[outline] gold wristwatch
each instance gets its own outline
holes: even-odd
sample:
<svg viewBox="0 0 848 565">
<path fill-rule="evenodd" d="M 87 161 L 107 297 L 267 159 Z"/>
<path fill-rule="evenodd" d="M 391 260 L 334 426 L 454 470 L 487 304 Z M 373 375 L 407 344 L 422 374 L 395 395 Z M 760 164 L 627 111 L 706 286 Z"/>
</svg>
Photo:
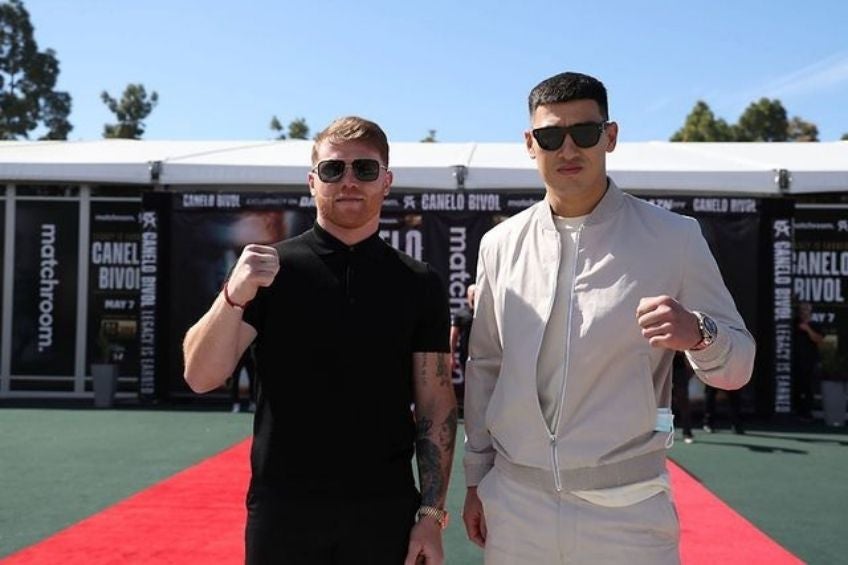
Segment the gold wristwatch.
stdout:
<svg viewBox="0 0 848 565">
<path fill-rule="evenodd" d="M 443 531 L 448 525 L 449 519 L 449 515 L 446 510 L 428 506 L 421 506 L 416 514 L 419 521 L 426 516 L 433 518 L 438 524 Z"/>
</svg>

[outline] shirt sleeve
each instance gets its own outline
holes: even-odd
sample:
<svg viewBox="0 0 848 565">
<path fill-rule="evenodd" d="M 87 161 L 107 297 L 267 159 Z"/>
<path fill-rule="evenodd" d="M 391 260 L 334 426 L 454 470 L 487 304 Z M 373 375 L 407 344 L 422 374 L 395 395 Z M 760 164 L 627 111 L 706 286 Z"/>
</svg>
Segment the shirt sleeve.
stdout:
<svg viewBox="0 0 848 565">
<path fill-rule="evenodd" d="M 267 310 L 266 305 L 268 298 L 269 287 L 260 287 L 254 299 L 249 302 L 245 308 L 242 318 L 243 321 L 250 324 L 258 333 L 264 321 L 264 314 Z"/>
<path fill-rule="evenodd" d="M 465 423 L 465 454 L 463 460 L 465 471 L 466 487 L 476 486 L 494 465 L 495 451 L 489 431 L 486 425 L 485 415 L 497 382 L 502 360 L 503 351 L 496 320 L 496 311 L 491 267 L 486 260 L 486 237 L 480 247 L 478 266 L 476 302 L 469 346 L 469 356 L 467 361 L 465 377 L 464 415 Z"/>
<path fill-rule="evenodd" d="M 419 307 L 418 323 L 414 333 L 413 344 L 413 352 L 450 352 L 450 313 L 447 293 L 438 275 L 428 266 L 427 271 L 422 280 L 423 285 Z"/>
<path fill-rule="evenodd" d="M 685 265 L 680 301 L 688 310 L 701 312 L 709 316 L 715 321 L 718 328 L 717 338 L 710 346 L 698 351 L 686 351 L 686 355 L 697 377 L 707 384 L 716 388 L 731 390 L 741 388 L 750 380 L 753 369 L 755 346 L 754 338 L 747 329 L 723 280 L 719 269 L 696 220 L 692 219 L 689 237 L 683 258 Z"/>
</svg>

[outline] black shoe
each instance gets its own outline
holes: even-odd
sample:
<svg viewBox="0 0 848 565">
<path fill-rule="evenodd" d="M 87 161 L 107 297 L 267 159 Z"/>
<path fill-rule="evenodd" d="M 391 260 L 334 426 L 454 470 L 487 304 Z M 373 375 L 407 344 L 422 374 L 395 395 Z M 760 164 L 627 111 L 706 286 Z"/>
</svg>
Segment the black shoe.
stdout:
<svg viewBox="0 0 848 565">
<path fill-rule="evenodd" d="M 731 431 L 735 434 L 740 435 L 744 435 L 745 433 L 744 429 L 739 425 L 732 425 L 731 427 Z"/>
</svg>

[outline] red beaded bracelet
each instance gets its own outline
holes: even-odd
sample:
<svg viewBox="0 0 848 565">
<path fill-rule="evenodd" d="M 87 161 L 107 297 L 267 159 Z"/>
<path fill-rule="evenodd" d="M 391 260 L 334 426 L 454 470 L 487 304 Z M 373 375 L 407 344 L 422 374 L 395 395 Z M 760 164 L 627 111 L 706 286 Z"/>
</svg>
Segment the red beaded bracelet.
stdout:
<svg viewBox="0 0 848 565">
<path fill-rule="evenodd" d="M 247 304 L 247 303 L 243 304 L 239 304 L 235 302 L 231 299 L 229 295 L 227 286 L 228 282 L 228 279 L 224 281 L 222 289 L 225 300 L 227 304 L 234 308 L 244 310 Z"/>
</svg>

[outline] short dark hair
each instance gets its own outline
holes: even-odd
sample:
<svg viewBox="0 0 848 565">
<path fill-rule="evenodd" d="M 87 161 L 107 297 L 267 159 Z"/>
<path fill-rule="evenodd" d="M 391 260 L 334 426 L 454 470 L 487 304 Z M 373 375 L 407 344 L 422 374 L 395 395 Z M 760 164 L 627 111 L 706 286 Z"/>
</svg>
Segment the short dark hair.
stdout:
<svg viewBox="0 0 848 565">
<path fill-rule="evenodd" d="M 331 144 L 338 144 L 355 141 L 360 141 L 370 145 L 377 150 L 383 161 L 383 166 L 389 167 L 389 146 L 385 132 L 376 123 L 357 116 L 347 116 L 335 120 L 330 124 L 315 137 L 312 152 L 312 161 L 314 166 L 317 159 L 317 151 L 320 144 L 325 141 Z"/>
<path fill-rule="evenodd" d="M 600 109 L 604 121 L 609 119 L 607 92 L 602 82 L 592 76 L 574 72 L 565 72 L 553 76 L 542 81 L 531 90 L 528 100 L 529 112 L 531 117 L 538 106 L 587 99 L 596 101 Z"/>
</svg>

